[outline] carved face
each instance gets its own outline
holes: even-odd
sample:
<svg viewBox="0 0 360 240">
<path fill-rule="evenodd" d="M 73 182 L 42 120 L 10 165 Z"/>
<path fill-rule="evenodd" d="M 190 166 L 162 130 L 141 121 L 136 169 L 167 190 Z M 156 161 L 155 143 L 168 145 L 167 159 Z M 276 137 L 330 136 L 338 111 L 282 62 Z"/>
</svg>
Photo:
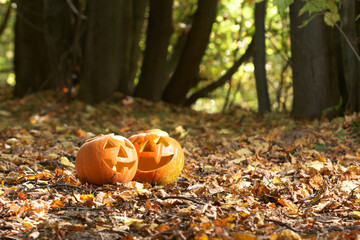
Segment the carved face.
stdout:
<svg viewBox="0 0 360 240">
<path fill-rule="evenodd" d="M 81 181 L 100 185 L 105 183 L 124 182 L 128 182 L 132 180 L 135 175 L 138 163 L 138 159 L 135 147 L 133 145 L 130 141 L 123 137 L 112 134 L 101 136 L 87 140 L 81 148 L 80 148 L 76 158 L 76 171 Z"/>
<path fill-rule="evenodd" d="M 130 137 L 129 139 L 133 144 L 137 151 L 139 159 L 138 170 L 134 178 L 134 180 L 142 182 L 148 182 L 158 184 L 166 184 L 175 181 L 181 172 L 184 164 L 184 155 L 181 146 L 176 140 L 171 138 L 166 134 L 155 132 L 147 132 Z"/>
</svg>

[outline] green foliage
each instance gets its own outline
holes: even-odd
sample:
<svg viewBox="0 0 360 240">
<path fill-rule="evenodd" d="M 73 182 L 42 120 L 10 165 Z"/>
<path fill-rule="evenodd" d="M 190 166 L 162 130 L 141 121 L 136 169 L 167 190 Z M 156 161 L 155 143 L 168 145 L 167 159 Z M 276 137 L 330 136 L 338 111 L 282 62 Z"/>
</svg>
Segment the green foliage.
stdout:
<svg viewBox="0 0 360 240">
<path fill-rule="evenodd" d="M 340 17 L 338 9 L 337 2 L 339 2 L 339 0 L 334 0 L 330 1 L 326 0 L 308 0 L 304 1 L 306 2 L 302 9 L 301 9 L 299 14 L 301 15 L 307 12 L 310 16 L 310 18 L 302 24 L 302 26 L 306 26 L 306 25 L 313 17 L 318 15 L 321 14 L 324 16 L 324 22 L 328 25 L 333 27 L 336 22 L 340 20 Z"/>
<path fill-rule="evenodd" d="M 194 90 L 198 89 L 221 77 L 245 51 L 251 39 L 254 29 L 254 1 L 236 0 L 223 0 L 220 4 L 216 23 L 213 26 L 213 31 L 207 51 L 200 69 L 201 78 L 205 79 Z M 270 96 L 273 110 L 278 111 L 286 111 L 291 108 L 292 93 L 291 70 L 289 66 L 290 46 L 288 10 L 284 11 L 282 15 L 272 1 L 269 0 L 266 18 L 266 32 L 267 63 L 266 65 Z M 216 112 L 235 106 L 256 111 L 257 107 L 257 98 L 254 75 L 254 67 L 250 59 L 250 62 L 243 64 L 231 80 L 226 83 L 223 87 L 216 90 L 211 94 L 210 99 L 200 99 L 194 106 L 195 109 L 211 112 Z"/>
<path fill-rule="evenodd" d="M 273 0 L 273 5 L 277 7 L 279 11 L 279 13 L 283 16 L 285 15 L 286 11 L 286 10 L 290 4 L 291 5 L 294 1 L 295 0 Z"/>
<path fill-rule="evenodd" d="M 338 9 L 338 4 L 341 3 L 341 0 L 303 0 L 305 3 L 301 10 L 300 9 L 299 16 L 305 13 L 309 13 L 309 18 L 302 23 L 301 27 L 306 26 L 314 17 L 320 14 L 324 15 L 324 22 L 328 25 L 333 27 L 335 23 L 339 21 L 340 17 Z M 273 0 L 273 4 L 278 8 L 281 15 L 283 15 L 289 5 L 290 6 L 294 0 Z"/>
<path fill-rule="evenodd" d="M 13 49 L 14 49 L 14 45 L 13 41 L 14 37 L 13 28 L 15 20 L 15 15 L 13 11 L 7 23 L 7 27 L 6 28 L 0 37 L 0 85 L 4 85 L 8 84 L 13 85 L 15 82 L 13 72 L 13 66 L 12 66 L 14 54 Z M 11 1 L 0 1 L 0 23 L 3 23 L 5 14 Z"/>
</svg>

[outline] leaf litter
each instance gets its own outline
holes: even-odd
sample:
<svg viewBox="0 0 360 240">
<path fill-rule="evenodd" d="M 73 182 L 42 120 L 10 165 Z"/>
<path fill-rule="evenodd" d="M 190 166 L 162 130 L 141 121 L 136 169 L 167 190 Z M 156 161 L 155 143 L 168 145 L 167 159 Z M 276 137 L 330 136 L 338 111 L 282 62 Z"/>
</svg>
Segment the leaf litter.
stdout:
<svg viewBox="0 0 360 240">
<path fill-rule="evenodd" d="M 224 115 L 211 115 L 162 103 L 154 103 L 132 98 L 119 99 L 116 104 L 100 104 L 93 106 L 77 101 L 67 102 L 50 91 L 15 100 L 2 94 L 0 105 L 0 177 L 2 186 L 0 190 L 0 235 L 2 239 L 140 239 L 315 239 L 358 239 L 360 222 L 360 180 L 359 151 L 360 115 L 355 114 L 331 120 L 311 121 L 296 121 L 283 114 L 268 114 L 262 119 L 250 112 L 238 109 Z M 74 168 L 74 163 L 77 152 L 86 139 L 100 134 L 113 133 L 128 137 L 142 130 L 160 127 L 179 141 L 183 147 L 186 159 L 184 170 L 176 182 L 165 186 L 154 186 L 133 181 L 129 183 L 98 186 L 80 183 Z"/>
</svg>

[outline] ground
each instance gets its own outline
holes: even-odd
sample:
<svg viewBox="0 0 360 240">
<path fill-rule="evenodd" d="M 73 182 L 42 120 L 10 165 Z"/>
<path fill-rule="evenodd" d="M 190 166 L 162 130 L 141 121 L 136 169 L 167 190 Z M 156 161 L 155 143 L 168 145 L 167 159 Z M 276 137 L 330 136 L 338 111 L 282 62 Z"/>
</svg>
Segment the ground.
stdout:
<svg viewBox="0 0 360 240">
<path fill-rule="evenodd" d="M 0 239 L 212 239 L 358 239 L 360 222 L 359 151 L 360 116 L 355 114 L 330 120 L 296 121 L 285 114 L 268 114 L 263 117 L 241 109 L 235 109 L 226 114 L 208 114 L 161 103 L 155 103 L 129 98 L 120 98 L 114 103 L 108 104 L 88 105 L 75 100 L 69 101 L 60 94 L 48 92 L 31 95 L 21 99 L 13 99 L 8 89 L 1 89 L 0 100 L 0 177 L 2 184 L 0 191 Z M 185 156 L 185 167 L 176 182 L 163 186 L 136 182 L 109 184 L 98 186 L 80 182 L 74 167 L 77 152 L 86 139 L 102 134 L 111 133 L 128 137 L 141 131 L 159 127 L 181 143 Z"/>
</svg>

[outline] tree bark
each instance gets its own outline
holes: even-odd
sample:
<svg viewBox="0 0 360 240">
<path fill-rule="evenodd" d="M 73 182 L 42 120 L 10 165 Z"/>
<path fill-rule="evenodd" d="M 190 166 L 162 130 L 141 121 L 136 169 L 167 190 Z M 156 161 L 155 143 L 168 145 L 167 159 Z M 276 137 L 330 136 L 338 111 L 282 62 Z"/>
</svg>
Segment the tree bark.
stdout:
<svg viewBox="0 0 360 240">
<path fill-rule="evenodd" d="M 72 13 L 66 2 L 62 0 L 35 0 L 31 1 L 25 0 L 17 0 L 17 14 L 15 28 L 15 55 L 14 60 L 16 79 L 16 83 L 14 93 L 18 96 L 22 96 L 29 93 L 46 89 L 53 89 L 66 86 L 71 77 L 72 70 L 71 55 L 70 49 L 73 30 L 72 17 Z"/>
<path fill-rule="evenodd" d="M 166 80 L 167 50 L 172 29 L 172 8 L 173 0 L 150 0 L 150 12 L 148 26 L 147 30 L 146 47 L 144 58 L 138 85 L 135 90 L 134 96 L 156 101 L 160 100 L 162 95 L 163 86 Z"/>
<path fill-rule="evenodd" d="M 342 60 L 342 64 L 347 93 L 346 110 L 347 112 L 351 112 L 360 111 L 360 63 L 356 57 L 353 51 L 359 52 L 357 41 L 356 16 L 356 4 L 355 0 L 347 0 L 342 3 L 341 13 L 342 21 L 342 28 L 348 39 L 351 43 L 353 47 L 353 49 L 350 47 L 344 36 L 340 36 L 341 44 Z"/>
<path fill-rule="evenodd" d="M 255 69 L 254 73 L 255 73 L 256 86 L 258 102 L 258 113 L 261 115 L 271 111 L 270 104 L 268 89 L 266 75 L 266 71 L 265 67 L 266 63 L 265 37 L 265 26 L 266 4 L 266 0 L 255 4 L 255 45 L 254 56 L 253 60 Z"/>
<path fill-rule="evenodd" d="M 317 16 L 304 27 L 299 28 L 303 21 L 309 18 L 309 14 L 298 15 L 299 11 L 303 5 L 302 0 L 295 0 L 290 7 L 290 27 L 292 60 L 293 78 L 293 89 L 294 95 L 292 115 L 296 118 L 305 118 L 312 119 L 321 117 L 325 109 L 333 108 L 340 102 L 339 86 L 337 73 L 336 62 L 334 51 L 332 29 L 324 24 L 322 16 Z M 330 111 L 328 116 L 333 116 L 336 111 Z"/>
<path fill-rule="evenodd" d="M 119 29 L 121 36 L 119 40 L 120 50 L 120 58 L 119 67 L 120 73 L 118 90 L 126 95 L 132 95 L 134 86 L 134 81 L 138 67 L 138 62 L 140 54 L 139 42 L 141 37 L 142 29 L 144 22 L 145 13 L 146 5 L 147 1 L 143 0 L 120 0 L 121 4 L 120 9 L 121 22 L 119 25 Z"/>
<path fill-rule="evenodd" d="M 193 23 L 183 52 L 178 65 L 173 75 L 165 89 L 163 96 L 163 101 L 179 104 L 184 104 L 186 100 L 186 96 L 189 90 L 200 81 L 197 77 L 202 58 L 204 54 L 209 41 L 209 37 L 211 32 L 212 26 L 216 16 L 218 0 L 199 0 L 197 10 L 195 14 Z"/>
<path fill-rule="evenodd" d="M 16 0 L 17 8 L 17 13 L 15 27 L 15 45 L 14 66 L 16 78 L 16 83 L 14 93 L 17 96 L 23 96 L 29 93 L 39 91 L 44 89 L 53 88 L 55 84 L 49 77 L 51 73 L 51 68 L 48 59 L 48 53 L 44 36 L 45 29 L 44 26 L 44 4 L 43 0 L 35 0 L 31 1 L 27 0 Z"/>
<path fill-rule="evenodd" d="M 63 87 L 70 86 L 74 65 L 72 61 L 72 53 L 71 48 L 74 31 L 72 20 L 73 13 L 65 1 L 61 0 L 43 0 L 44 6 L 44 37 L 46 44 L 45 46 L 47 50 L 47 57 L 50 67 L 50 73 L 49 77 L 54 83 L 55 87 Z"/>
<path fill-rule="evenodd" d="M 91 103 L 97 103 L 103 101 L 109 101 L 113 99 L 113 94 L 118 88 L 120 76 L 120 58 L 121 48 L 120 44 L 121 40 L 120 26 L 121 22 L 121 14 L 119 14 L 121 9 L 122 1 L 116 0 L 109 0 L 104 3 L 104 1 L 96 0 L 87 1 L 87 29 L 85 49 L 83 57 L 83 65 L 81 69 L 80 83 L 79 98 L 84 101 Z"/>
<path fill-rule="evenodd" d="M 147 3 L 149 1 L 143 0 L 132 0 L 133 4 L 133 8 L 132 10 L 133 14 L 132 31 L 132 41 L 131 46 L 130 57 L 131 57 L 129 61 L 130 65 L 129 74 L 129 84 L 128 88 L 130 93 L 133 94 L 134 90 L 134 81 L 136 77 L 137 72 L 139 68 L 139 60 L 141 52 L 139 44 L 143 31 L 142 32 L 145 20 L 145 15 Z"/>
</svg>

